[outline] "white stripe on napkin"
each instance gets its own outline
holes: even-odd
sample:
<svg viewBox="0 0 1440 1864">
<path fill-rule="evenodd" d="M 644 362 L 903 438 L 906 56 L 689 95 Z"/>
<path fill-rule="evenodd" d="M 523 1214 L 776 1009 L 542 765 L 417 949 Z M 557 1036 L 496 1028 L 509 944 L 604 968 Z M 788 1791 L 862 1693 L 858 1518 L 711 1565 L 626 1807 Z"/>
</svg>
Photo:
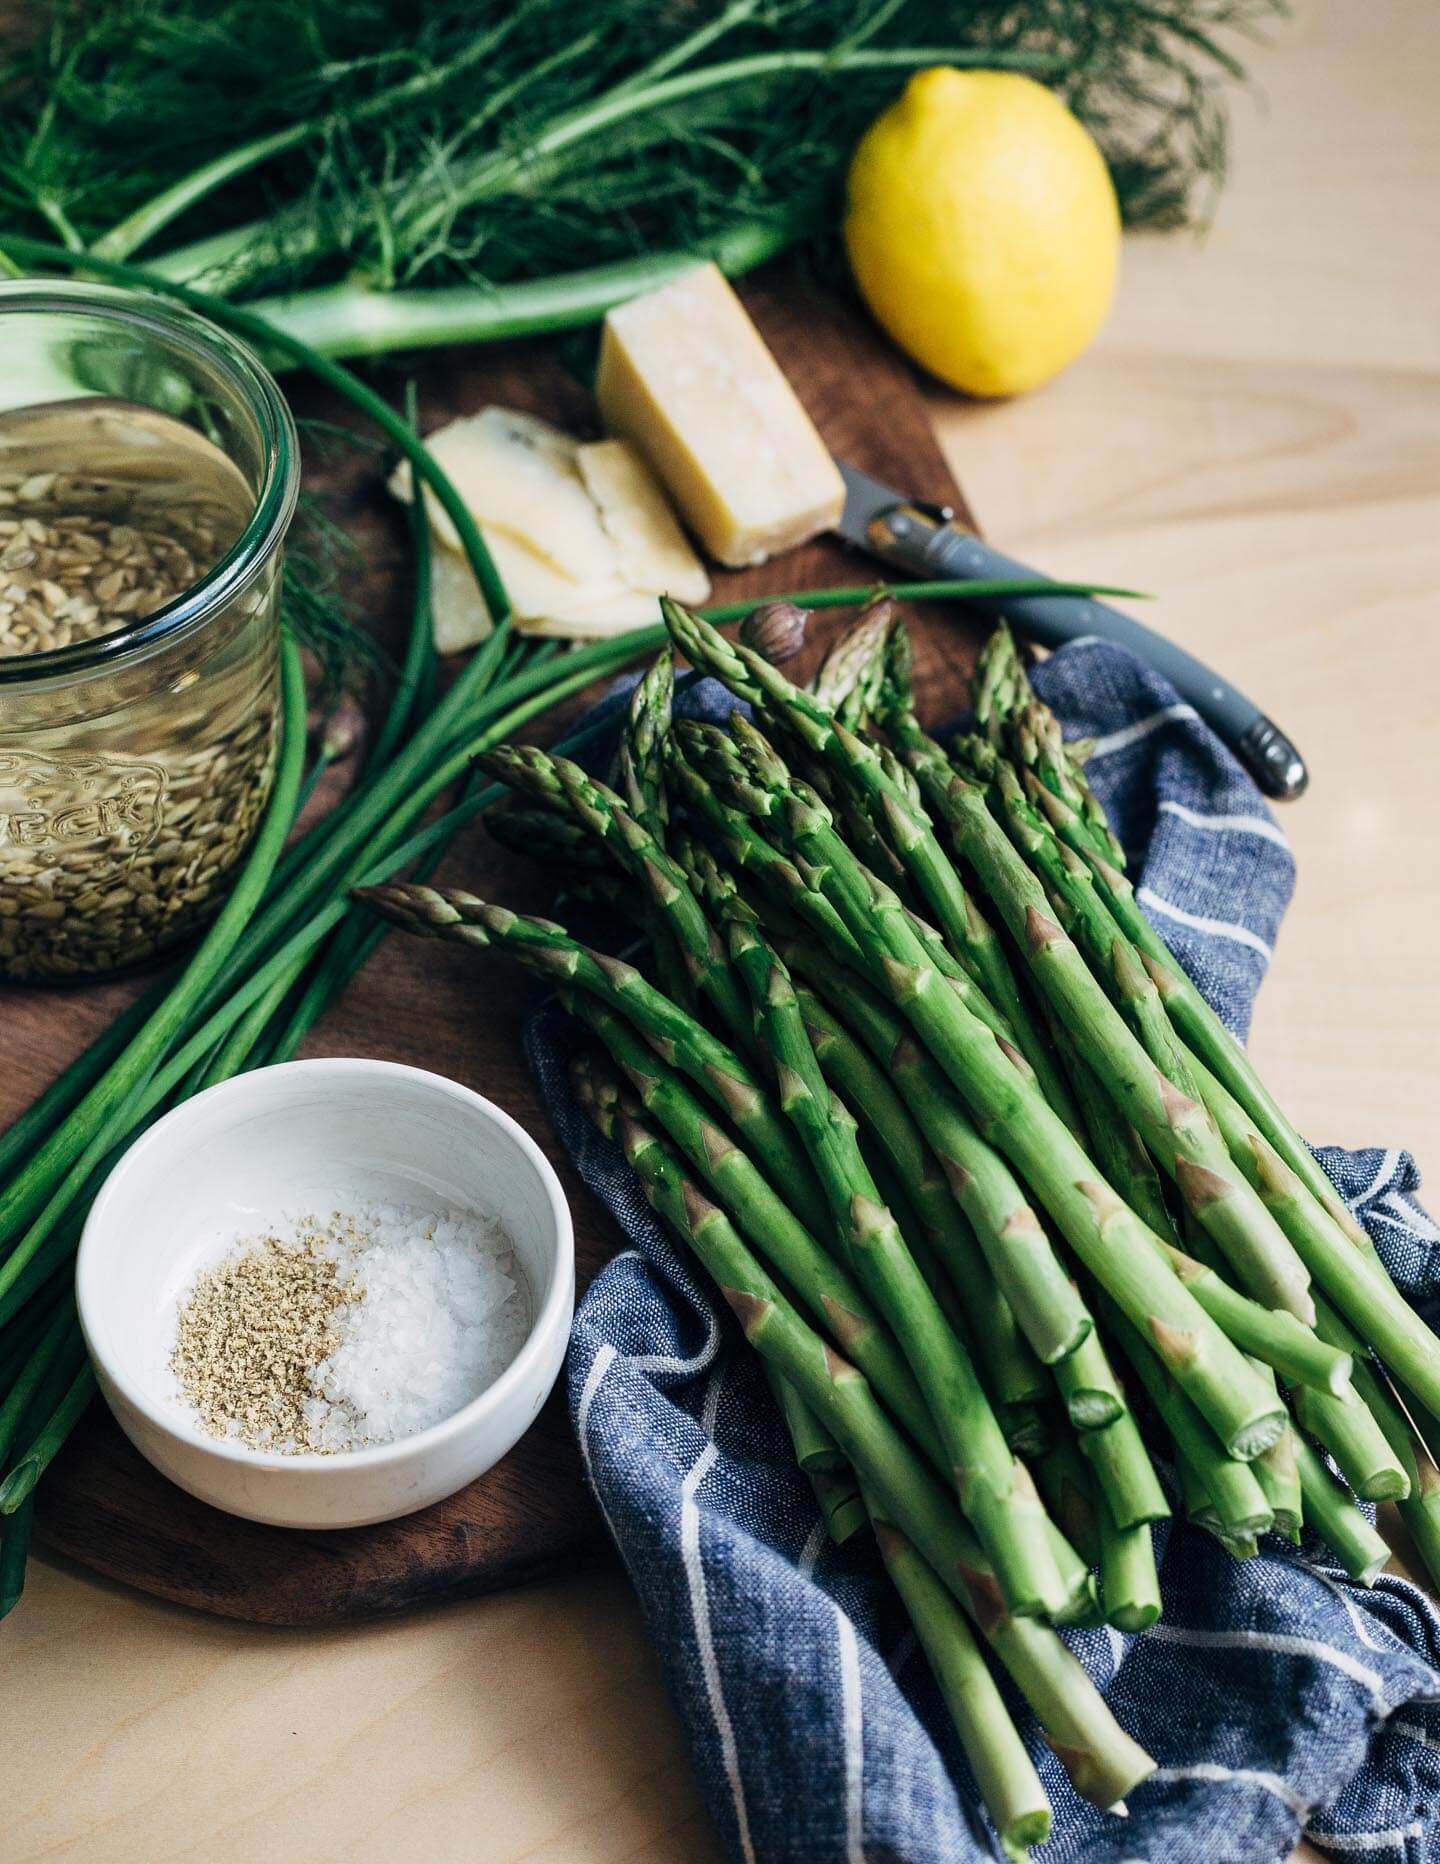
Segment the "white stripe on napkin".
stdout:
<svg viewBox="0 0 1440 1864">
<path fill-rule="evenodd" d="M 1376 1196 L 1382 1188 L 1399 1170 L 1399 1150 L 1391 1147 L 1385 1149 L 1375 1175 L 1363 1191 L 1347 1199 L 1352 1210 L 1358 1210 L 1360 1206 Z"/>
<path fill-rule="evenodd" d="M 1190 913 L 1163 899 L 1146 886 L 1137 890 L 1136 898 L 1143 905 L 1193 930 L 1227 939 L 1254 950 L 1268 961 L 1273 955 L 1271 946 L 1243 925 Z"/>
<path fill-rule="evenodd" d="M 1332 1665 L 1367 1689 L 1378 1705 L 1387 1707 L 1383 1680 L 1379 1674 L 1347 1653 L 1322 1642 L 1297 1635 L 1244 1629 L 1229 1632 L 1196 1629 L 1166 1624 L 1162 1621 L 1151 1627 L 1147 1636 L 1156 1641 L 1213 1648 L 1247 1648 L 1287 1655 L 1304 1656 Z"/>
<path fill-rule="evenodd" d="M 835 1612 L 839 1647 L 844 1751 L 846 1864 L 866 1864 L 863 1842 L 863 1738 L 862 1685 L 858 1647 L 853 1626 L 842 1608 L 836 1603 Z"/>
<path fill-rule="evenodd" d="M 1440 1228 L 1402 1193 L 1393 1191 L 1378 1201 L 1405 1227 L 1412 1230 L 1425 1241 L 1440 1242 Z"/>
<path fill-rule="evenodd" d="M 1411 1839 L 1423 1836 L 1424 1828 L 1418 1820 L 1384 1832 L 1363 1833 L 1338 1833 L 1325 1831 L 1313 1826 L 1305 1828 L 1305 1836 L 1332 1850 L 1362 1852 L 1401 1846 Z"/>
<path fill-rule="evenodd" d="M 607 1342 L 596 1351 L 577 1405 L 576 1422 L 577 1439 L 585 1466 L 593 1487 L 594 1481 L 589 1451 L 588 1434 L 589 1415 L 596 1395 L 607 1372 L 618 1356 L 616 1349 Z"/>
<path fill-rule="evenodd" d="M 828 1530 L 823 1518 L 815 1523 L 802 1549 L 797 1561 L 797 1569 L 803 1577 L 808 1579 L 812 1577 L 820 1556 L 825 1549 L 829 1539 Z"/>
<path fill-rule="evenodd" d="M 597 1393 L 608 1371 L 619 1355 L 608 1341 L 597 1350 L 586 1378 L 576 1409 L 576 1431 L 578 1444 L 591 1490 L 612 1537 L 619 1539 L 605 1503 L 602 1491 L 596 1482 L 591 1461 L 588 1432 L 590 1413 Z"/>
<path fill-rule="evenodd" d="M 1233 1768 L 1214 1762 L 1195 1762 L 1185 1766 L 1158 1767 L 1150 1777 L 1154 1782 L 1165 1783 L 1191 1781 L 1210 1783 L 1235 1783 L 1252 1786 L 1269 1793 L 1282 1801 L 1297 1817 L 1302 1818 L 1309 1808 L 1309 1802 L 1295 1794 L 1284 1779 L 1273 1772 L 1241 1768 Z"/>
<path fill-rule="evenodd" d="M 716 1369 L 706 1395 L 700 1422 L 709 1440 L 683 1481 L 681 1489 L 681 1549 L 703 1678 L 734 1808 L 742 1855 L 748 1864 L 755 1862 L 733 1725 L 726 1705 L 714 1645 L 700 1544 L 700 1516 L 695 1494 L 719 1456 L 712 1434 L 726 1369 L 722 1366 Z"/>
<path fill-rule="evenodd" d="M 1139 742 L 1170 722 L 1185 719 L 1197 719 L 1198 715 L 1193 707 L 1186 703 L 1180 702 L 1161 709 L 1129 725 L 1098 739 L 1087 757 L 1087 765 Z"/>
<path fill-rule="evenodd" d="M 656 1372 L 680 1374 L 705 1370 L 714 1359 L 722 1340 L 716 1313 L 706 1305 L 706 1314 L 708 1331 L 706 1340 L 692 1358 L 685 1358 L 661 1354 L 644 1354 L 627 1356 L 627 1365 L 643 1372 Z"/>
<path fill-rule="evenodd" d="M 1233 832 L 1250 834 L 1269 841 L 1289 852 L 1290 845 L 1283 831 L 1275 824 L 1263 818 L 1242 814 L 1215 813 L 1206 814 L 1172 799 L 1162 799 L 1158 806 L 1160 812 L 1170 814 L 1199 830 L 1218 833 Z"/>
</svg>

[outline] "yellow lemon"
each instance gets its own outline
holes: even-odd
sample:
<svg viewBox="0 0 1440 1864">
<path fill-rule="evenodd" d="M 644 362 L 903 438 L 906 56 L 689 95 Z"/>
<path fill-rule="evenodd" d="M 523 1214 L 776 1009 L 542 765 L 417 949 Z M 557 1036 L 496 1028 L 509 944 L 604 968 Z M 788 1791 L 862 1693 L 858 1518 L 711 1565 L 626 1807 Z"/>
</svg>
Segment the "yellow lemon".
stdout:
<svg viewBox="0 0 1440 1864">
<path fill-rule="evenodd" d="M 849 174 L 845 239 L 854 276 L 876 319 L 913 358 L 944 381 L 974 396 L 1011 396 L 1042 384 L 1070 363 L 1091 341 L 1111 305 L 1118 263 L 1120 223 L 1115 191 L 1095 140 L 1051 90 L 1026 77 L 1006 72 L 938 67 L 915 74 L 896 103 L 876 120 L 858 146 Z"/>
</svg>

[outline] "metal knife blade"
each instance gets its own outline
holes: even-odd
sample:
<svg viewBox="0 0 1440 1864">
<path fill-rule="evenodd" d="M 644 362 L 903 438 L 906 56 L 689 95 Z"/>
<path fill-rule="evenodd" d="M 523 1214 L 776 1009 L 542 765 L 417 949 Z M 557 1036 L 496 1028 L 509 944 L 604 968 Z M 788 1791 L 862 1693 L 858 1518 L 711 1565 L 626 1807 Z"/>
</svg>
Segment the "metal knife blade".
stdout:
<svg viewBox="0 0 1440 1864">
<path fill-rule="evenodd" d="M 1252 701 L 1174 643 L 1103 602 L 1080 596 L 1037 595 L 997 598 L 993 608 L 1021 633 L 1052 649 L 1083 636 L 1097 636 L 1125 648 L 1163 675 L 1228 745 L 1265 794 L 1285 801 L 1299 796 L 1309 783 L 1306 765 L 1292 742 Z M 993 549 L 948 508 L 910 497 L 837 458 L 847 494 L 837 534 L 869 554 L 915 578 L 1043 580 L 1038 573 Z"/>
</svg>

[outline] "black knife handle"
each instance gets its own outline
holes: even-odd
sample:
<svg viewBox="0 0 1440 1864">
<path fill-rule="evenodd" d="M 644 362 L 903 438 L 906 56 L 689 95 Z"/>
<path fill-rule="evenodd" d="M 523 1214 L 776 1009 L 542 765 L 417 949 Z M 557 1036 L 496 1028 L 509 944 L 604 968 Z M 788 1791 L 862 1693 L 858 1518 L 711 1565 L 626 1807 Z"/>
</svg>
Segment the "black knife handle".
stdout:
<svg viewBox="0 0 1440 1864">
<path fill-rule="evenodd" d="M 1051 649 L 1089 635 L 1123 646 L 1161 674 L 1229 746 L 1266 795 L 1283 801 L 1298 797 L 1308 785 L 1308 770 L 1295 745 L 1254 703 L 1173 642 L 1106 604 L 1079 595 L 996 598 L 994 606 L 1019 631 Z M 1043 580 L 1038 573 L 996 551 L 958 523 L 939 523 L 919 509 L 902 508 L 885 515 L 885 554 L 917 575 L 960 580 L 992 579 Z"/>
</svg>

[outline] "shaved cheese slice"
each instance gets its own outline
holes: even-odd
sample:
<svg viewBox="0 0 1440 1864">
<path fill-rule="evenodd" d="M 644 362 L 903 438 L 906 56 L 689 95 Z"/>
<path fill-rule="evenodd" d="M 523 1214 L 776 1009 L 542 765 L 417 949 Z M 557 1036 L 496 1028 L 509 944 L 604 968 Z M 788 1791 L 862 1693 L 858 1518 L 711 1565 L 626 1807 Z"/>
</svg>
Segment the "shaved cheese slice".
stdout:
<svg viewBox="0 0 1440 1864">
<path fill-rule="evenodd" d="M 655 594 L 633 590 L 617 578 L 598 580 L 583 588 L 555 575 L 549 564 L 506 534 L 481 526 L 482 534 L 513 605 L 515 625 L 520 631 L 560 638 L 598 638 L 661 619 Z M 473 645 L 491 631 L 491 617 L 465 557 L 440 543 L 432 556 L 432 624 L 437 653 L 452 653 Z"/>
<path fill-rule="evenodd" d="M 431 591 L 432 635 L 436 653 L 443 655 L 459 652 L 476 644 L 491 632 L 492 618 L 467 559 L 460 553 L 437 543 L 431 554 Z"/>
<path fill-rule="evenodd" d="M 574 605 L 584 605 L 625 595 L 630 590 L 616 572 L 588 577 L 582 584 L 557 572 L 549 559 L 537 554 L 526 543 L 483 522 L 481 530 L 517 616 L 564 612 Z"/>
<path fill-rule="evenodd" d="M 549 638 L 580 640 L 605 639 L 637 627 L 657 624 L 662 620 L 658 596 L 632 591 L 624 597 L 608 602 L 575 605 L 563 614 L 516 617 L 516 628 L 521 633 Z"/>
<path fill-rule="evenodd" d="M 659 620 L 658 594 L 670 593 L 683 602 L 702 601 L 710 583 L 642 459 L 626 443 L 613 441 L 584 446 L 532 416 L 490 407 L 432 434 L 427 441 L 472 513 L 511 601 L 517 629 L 558 638 L 599 638 Z M 493 620 L 462 551 L 454 525 L 427 489 L 426 506 L 435 547 L 432 556 L 433 633 L 438 653 L 454 653 L 472 646 L 490 632 Z M 407 463 L 391 475 L 390 490 L 408 502 L 414 485 Z"/>
<path fill-rule="evenodd" d="M 577 457 L 578 470 L 617 551 L 621 576 L 632 588 L 657 595 L 666 594 L 685 604 L 701 603 L 710 595 L 710 578 L 685 537 L 662 490 L 637 450 L 623 439 L 581 445 Z"/>
<path fill-rule="evenodd" d="M 578 585 L 618 577 L 618 556 L 575 464 L 580 445 L 569 436 L 533 416 L 492 405 L 473 417 L 464 417 L 427 436 L 426 443 L 475 518 L 491 531 L 503 533 L 544 560 L 555 573 Z M 426 490 L 427 510 L 436 535 L 453 549 L 460 548 L 456 528 L 432 493 Z M 398 497 L 411 497 L 408 462 L 391 482 Z"/>
</svg>

